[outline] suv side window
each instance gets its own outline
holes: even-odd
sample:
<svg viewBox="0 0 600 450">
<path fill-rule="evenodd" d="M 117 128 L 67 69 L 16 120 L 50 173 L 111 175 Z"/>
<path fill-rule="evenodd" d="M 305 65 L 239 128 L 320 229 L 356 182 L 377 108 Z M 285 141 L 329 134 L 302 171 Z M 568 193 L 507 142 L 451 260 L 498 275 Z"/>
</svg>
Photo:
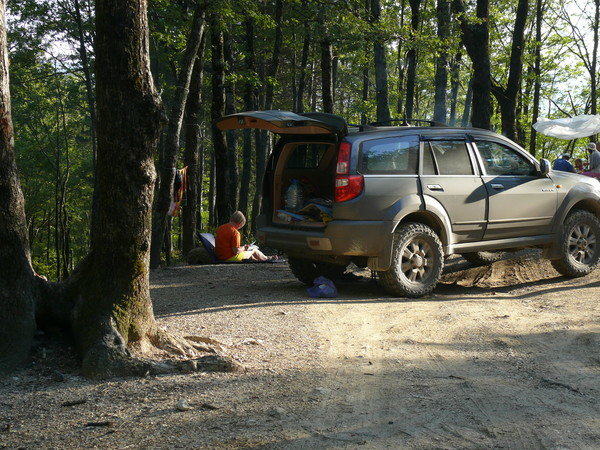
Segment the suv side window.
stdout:
<svg viewBox="0 0 600 450">
<path fill-rule="evenodd" d="M 474 171 L 465 141 L 435 141 L 426 141 L 424 147 L 423 174 L 454 175 L 473 175 Z"/>
<path fill-rule="evenodd" d="M 361 144 L 360 161 L 361 172 L 368 174 L 403 174 L 412 175 L 417 174 L 418 150 L 419 150 L 418 139 L 414 136 L 408 137 L 400 137 L 376 139 L 366 141 Z"/>
<path fill-rule="evenodd" d="M 536 166 L 524 156 L 513 149 L 498 143 L 490 141 L 475 141 L 482 159 L 485 170 L 488 175 L 528 176 L 532 176 L 536 174 Z"/>
</svg>

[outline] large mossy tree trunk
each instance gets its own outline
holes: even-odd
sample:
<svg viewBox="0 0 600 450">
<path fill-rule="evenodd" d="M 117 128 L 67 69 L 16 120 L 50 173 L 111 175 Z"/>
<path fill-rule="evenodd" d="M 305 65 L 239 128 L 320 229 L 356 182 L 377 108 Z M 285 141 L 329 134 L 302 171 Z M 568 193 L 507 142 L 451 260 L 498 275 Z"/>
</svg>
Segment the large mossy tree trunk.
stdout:
<svg viewBox="0 0 600 450">
<path fill-rule="evenodd" d="M 6 27 L 5 0 L 0 0 L 0 241 L 1 245 L 0 258 L 0 375 L 7 373 L 26 361 L 36 327 L 35 318 L 36 282 L 30 259 L 29 246 L 23 196 L 19 181 L 15 158 L 14 142 L 9 85 L 9 70 Z"/>
<path fill-rule="evenodd" d="M 72 326 L 76 344 L 83 359 L 83 371 L 87 376 L 102 377 L 120 373 L 121 362 L 128 355 L 127 346 L 142 344 L 157 333 L 149 290 L 149 264 L 151 211 L 155 176 L 153 153 L 159 138 L 162 109 L 160 98 L 155 89 L 150 70 L 148 42 L 148 27 L 145 0 L 96 0 L 96 89 L 98 120 L 97 200 L 93 212 L 90 252 L 66 288 L 67 296 L 74 299 Z"/>
</svg>

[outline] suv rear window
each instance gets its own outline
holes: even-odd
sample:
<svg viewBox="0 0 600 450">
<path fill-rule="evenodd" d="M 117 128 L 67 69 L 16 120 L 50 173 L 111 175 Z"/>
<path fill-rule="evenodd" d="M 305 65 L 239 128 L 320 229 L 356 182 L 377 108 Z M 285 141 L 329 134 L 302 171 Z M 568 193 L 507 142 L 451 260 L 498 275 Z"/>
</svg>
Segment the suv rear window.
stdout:
<svg viewBox="0 0 600 450">
<path fill-rule="evenodd" d="M 287 162 L 287 169 L 314 169 L 318 167 L 323 157 L 329 148 L 331 144 L 321 143 L 308 143 L 306 144 L 300 144 L 295 147 Z"/>
<path fill-rule="evenodd" d="M 361 162 L 360 166 L 363 173 L 380 174 L 417 174 L 417 167 L 419 148 L 419 143 L 417 137 L 390 138 L 376 139 L 364 142 L 361 146 Z"/>
<path fill-rule="evenodd" d="M 474 174 L 465 141 L 429 141 L 424 147 L 424 153 L 423 174 L 434 175 L 432 174 L 445 175 L 470 175 Z"/>
</svg>

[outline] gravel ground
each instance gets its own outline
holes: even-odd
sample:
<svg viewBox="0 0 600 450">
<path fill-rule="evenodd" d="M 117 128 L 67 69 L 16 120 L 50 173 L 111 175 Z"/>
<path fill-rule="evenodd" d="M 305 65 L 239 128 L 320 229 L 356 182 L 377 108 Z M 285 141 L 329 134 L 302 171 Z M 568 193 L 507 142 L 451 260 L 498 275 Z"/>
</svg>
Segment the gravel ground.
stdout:
<svg viewBox="0 0 600 450">
<path fill-rule="evenodd" d="M 173 334 L 208 336 L 223 343 L 226 352 L 245 366 L 245 372 L 230 374 L 196 374 L 94 382 L 81 378 L 65 339 L 40 334 L 30 366 L 0 381 L 0 448 L 128 447 L 193 448 L 399 448 L 471 448 L 494 447 L 525 448 L 596 448 L 600 446 L 600 309 L 599 302 L 600 270 L 583 279 L 564 279 L 535 254 L 521 254 L 518 258 L 475 269 L 458 257 L 449 260 L 443 282 L 429 298 L 408 301 L 389 297 L 369 278 L 369 273 L 356 271 L 363 278 L 338 283 L 339 295 L 336 299 L 310 299 L 284 263 L 230 266 L 179 266 L 152 273 L 152 292 L 157 320 Z"/>
</svg>

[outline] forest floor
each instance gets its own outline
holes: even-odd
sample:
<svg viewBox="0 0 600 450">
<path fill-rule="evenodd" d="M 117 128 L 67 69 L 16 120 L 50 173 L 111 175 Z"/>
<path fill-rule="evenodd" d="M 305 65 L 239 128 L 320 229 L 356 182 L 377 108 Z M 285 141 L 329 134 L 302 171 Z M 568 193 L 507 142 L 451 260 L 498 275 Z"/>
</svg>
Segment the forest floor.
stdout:
<svg viewBox="0 0 600 450">
<path fill-rule="evenodd" d="M 582 279 L 565 279 L 535 253 L 476 269 L 457 256 L 449 259 L 443 282 L 430 297 L 408 301 L 390 297 L 363 272 L 364 278 L 338 283 L 339 295 L 336 299 L 310 299 L 284 263 L 230 266 L 179 266 L 152 273 L 152 294 L 159 323 L 175 334 L 208 336 L 222 342 L 227 353 L 246 367 L 242 373 L 178 375 L 94 382 L 78 375 L 76 359 L 45 335 L 39 335 L 31 366 L 0 382 L 0 447 L 17 448 L 114 447 L 211 448 L 385 448 L 596 448 L 600 446 L 600 269 Z"/>
</svg>

